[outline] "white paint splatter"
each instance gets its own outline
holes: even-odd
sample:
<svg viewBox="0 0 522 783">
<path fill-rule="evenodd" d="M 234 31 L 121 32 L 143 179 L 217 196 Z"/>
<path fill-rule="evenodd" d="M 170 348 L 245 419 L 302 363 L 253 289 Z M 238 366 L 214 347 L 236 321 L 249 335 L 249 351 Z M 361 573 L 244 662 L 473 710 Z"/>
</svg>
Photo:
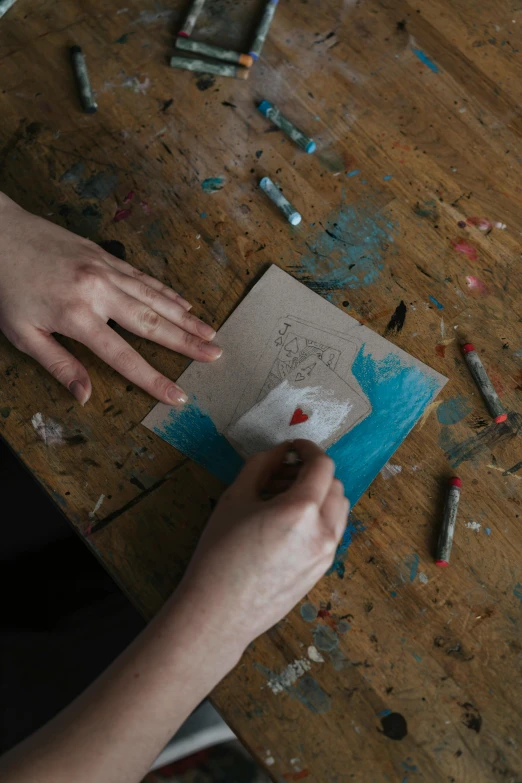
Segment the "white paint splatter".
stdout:
<svg viewBox="0 0 522 783">
<path fill-rule="evenodd" d="M 101 494 L 98 499 L 94 508 L 93 511 L 89 512 L 89 517 L 91 520 L 94 519 L 103 502 L 105 498 L 105 494 Z"/>
<path fill-rule="evenodd" d="M 289 664 L 279 675 L 277 675 L 268 681 L 268 685 L 274 694 L 278 694 L 283 692 L 287 688 L 294 684 L 298 679 L 306 674 L 306 672 L 310 670 L 312 664 L 306 659 L 296 659 L 293 663 Z"/>
<path fill-rule="evenodd" d="M 122 86 L 133 90 L 136 94 L 145 94 L 151 85 L 150 79 L 146 76 L 141 82 L 137 76 L 127 77 L 127 78 L 122 81 Z"/>
<path fill-rule="evenodd" d="M 477 532 L 481 529 L 481 524 L 475 521 L 471 521 L 466 524 L 467 528 Z"/>
<path fill-rule="evenodd" d="M 423 572 L 419 572 L 418 577 L 419 581 L 424 584 L 428 583 L 429 579 L 427 575 Z"/>
<path fill-rule="evenodd" d="M 388 462 L 383 467 L 380 472 L 384 480 L 388 480 L 402 471 L 402 466 Z"/>
<path fill-rule="evenodd" d="M 65 443 L 62 426 L 57 422 L 50 418 L 45 420 L 43 415 L 39 411 L 33 415 L 31 421 L 34 429 L 39 438 L 47 445 L 61 445 Z"/>
<path fill-rule="evenodd" d="M 445 327 L 443 318 L 441 317 L 440 329 L 441 337 L 444 338 L 445 336 Z"/>
<path fill-rule="evenodd" d="M 317 663 L 324 663 L 324 658 L 314 645 L 309 646 L 307 652 L 309 659 Z"/>
<path fill-rule="evenodd" d="M 267 756 L 265 759 L 265 764 L 268 766 L 272 766 L 275 762 L 275 760 L 273 756 Z"/>
<path fill-rule="evenodd" d="M 495 222 L 494 225 L 494 227 L 501 230 L 505 230 L 507 227 L 507 225 L 501 222 Z"/>
</svg>

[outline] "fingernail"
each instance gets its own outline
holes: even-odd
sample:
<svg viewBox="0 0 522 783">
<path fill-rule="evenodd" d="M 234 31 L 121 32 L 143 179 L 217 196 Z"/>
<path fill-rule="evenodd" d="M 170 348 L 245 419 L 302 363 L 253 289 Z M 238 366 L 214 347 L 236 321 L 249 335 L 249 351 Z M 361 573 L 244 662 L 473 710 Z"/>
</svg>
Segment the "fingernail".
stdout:
<svg viewBox="0 0 522 783">
<path fill-rule="evenodd" d="M 204 339 L 209 341 L 213 340 L 216 335 L 216 331 L 210 326 L 202 321 L 198 319 L 196 323 L 196 327 L 199 333 Z"/>
<path fill-rule="evenodd" d="M 178 303 L 186 310 L 189 311 L 192 307 L 192 305 L 186 300 L 182 297 L 178 295 L 177 298 Z"/>
<path fill-rule="evenodd" d="M 188 398 L 186 394 L 176 385 L 173 384 L 167 388 L 167 396 L 170 402 L 177 404 L 183 404 L 187 402 Z"/>
<path fill-rule="evenodd" d="M 87 401 L 87 391 L 80 381 L 75 380 L 69 384 L 69 390 L 72 394 L 83 407 Z"/>
<path fill-rule="evenodd" d="M 205 343 L 201 343 L 200 348 L 201 352 L 206 355 L 212 359 L 217 359 L 221 357 L 223 350 L 217 346 Z"/>
</svg>

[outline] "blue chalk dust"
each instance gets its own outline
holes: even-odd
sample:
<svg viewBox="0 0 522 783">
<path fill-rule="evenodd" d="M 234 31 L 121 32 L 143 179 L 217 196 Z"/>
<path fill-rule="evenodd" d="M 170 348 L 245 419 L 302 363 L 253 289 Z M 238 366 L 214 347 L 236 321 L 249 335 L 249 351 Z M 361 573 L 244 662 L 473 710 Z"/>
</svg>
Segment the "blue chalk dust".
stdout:
<svg viewBox="0 0 522 783">
<path fill-rule="evenodd" d="M 444 309 L 444 307 L 436 298 L 431 295 L 430 294 L 428 298 L 432 301 L 431 302 L 438 308 L 436 309 Z"/>
<path fill-rule="evenodd" d="M 453 425 L 457 423 L 467 416 L 471 412 L 472 407 L 464 396 L 459 395 L 441 403 L 437 409 L 437 418 L 440 423 L 444 425 Z"/>
<path fill-rule="evenodd" d="M 437 73 L 439 72 L 439 68 L 437 64 L 432 60 L 419 48 L 411 47 L 412 51 L 418 59 L 432 71 L 432 72 Z"/>
</svg>

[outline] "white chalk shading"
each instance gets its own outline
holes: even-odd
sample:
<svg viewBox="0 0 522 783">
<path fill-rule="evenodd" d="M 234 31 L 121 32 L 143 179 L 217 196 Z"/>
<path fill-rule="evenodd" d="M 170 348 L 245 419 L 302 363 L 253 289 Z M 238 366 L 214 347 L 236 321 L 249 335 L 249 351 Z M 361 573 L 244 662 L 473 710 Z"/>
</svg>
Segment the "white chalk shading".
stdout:
<svg viewBox="0 0 522 783">
<path fill-rule="evenodd" d="M 331 389 L 317 387 L 293 388 L 288 380 L 284 380 L 248 411 L 234 424 L 229 428 L 225 434 L 240 445 L 243 452 L 248 455 L 271 448 L 280 443 L 297 437 L 310 440 L 324 448 L 328 445 L 333 435 L 342 425 L 353 406 L 351 400 L 338 400 Z M 289 425 L 296 408 L 310 414 L 308 419 L 296 426 Z"/>
<path fill-rule="evenodd" d="M 429 579 L 427 575 L 423 572 L 419 572 L 418 576 L 418 580 L 422 583 L 424 584 L 428 583 Z"/>
<path fill-rule="evenodd" d="M 307 649 L 308 658 L 314 662 L 318 663 L 322 663 L 326 662 L 324 658 L 315 646 L 311 645 Z"/>
<path fill-rule="evenodd" d="M 381 476 L 386 480 L 390 479 L 402 471 L 402 466 L 388 462 L 383 467 L 380 472 Z"/>
<path fill-rule="evenodd" d="M 467 528 L 477 532 L 481 530 L 481 524 L 475 521 L 471 521 L 465 524 Z"/>
<path fill-rule="evenodd" d="M 282 693 L 310 670 L 311 664 L 308 660 L 303 658 L 304 659 L 297 659 L 292 663 L 291 663 L 279 674 L 269 680 L 268 681 L 268 685 L 275 695 Z"/>
<path fill-rule="evenodd" d="M 105 498 L 105 494 L 101 494 L 98 499 L 94 508 L 93 511 L 89 512 L 89 517 L 91 520 L 94 519 L 102 504 Z"/>
<path fill-rule="evenodd" d="M 63 445 L 65 442 L 63 435 L 63 428 L 59 423 L 50 418 L 46 420 L 40 411 L 32 416 L 31 422 L 34 429 L 39 438 L 47 445 Z"/>
</svg>

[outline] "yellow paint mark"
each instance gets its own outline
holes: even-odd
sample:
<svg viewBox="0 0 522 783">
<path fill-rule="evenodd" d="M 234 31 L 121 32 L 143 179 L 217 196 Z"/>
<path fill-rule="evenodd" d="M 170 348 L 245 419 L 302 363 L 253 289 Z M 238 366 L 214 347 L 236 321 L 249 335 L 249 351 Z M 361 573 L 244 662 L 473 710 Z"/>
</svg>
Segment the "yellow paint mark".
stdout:
<svg viewBox="0 0 522 783">
<path fill-rule="evenodd" d="M 428 405 L 419 421 L 418 426 L 419 430 L 423 428 L 428 418 L 438 407 L 438 406 L 442 404 L 443 400 L 437 400 Z"/>
</svg>

